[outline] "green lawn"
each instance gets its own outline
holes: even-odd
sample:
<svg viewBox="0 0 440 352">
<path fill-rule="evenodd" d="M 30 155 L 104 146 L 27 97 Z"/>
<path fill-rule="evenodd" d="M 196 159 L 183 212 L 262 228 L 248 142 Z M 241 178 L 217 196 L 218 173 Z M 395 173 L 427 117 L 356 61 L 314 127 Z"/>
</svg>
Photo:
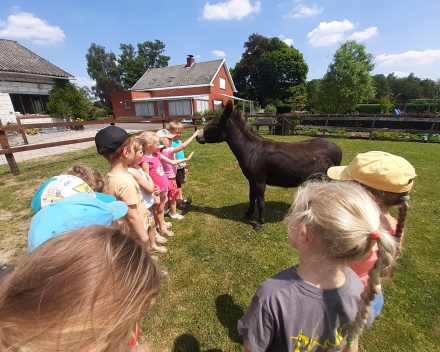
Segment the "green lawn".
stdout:
<svg viewBox="0 0 440 352">
<path fill-rule="evenodd" d="M 184 195 L 194 200 L 182 222 L 174 221 L 173 231 L 177 234 L 166 244 L 170 252 L 160 256 L 161 265 L 169 271 L 169 278 L 164 281 L 163 293 L 157 303 L 149 312 L 144 321 L 141 340 L 149 343 L 152 351 L 242 351 L 242 340 L 236 330 L 237 321 L 245 312 L 258 285 L 267 278 L 298 262 L 298 252 L 290 247 L 285 226 L 282 221 L 297 189 L 266 188 L 266 223 L 262 232 L 252 231 L 258 214 L 249 219 L 244 217 L 248 202 L 248 184 L 226 143 L 200 146 L 195 141 L 186 151 L 196 151 L 184 190 Z M 343 151 L 343 164 L 348 163 L 357 153 L 375 150 L 383 150 L 405 157 L 414 165 L 419 176 L 411 194 L 412 211 L 408 215 L 403 255 L 395 272 L 394 281 L 384 284 L 385 307 L 373 326 L 361 336 L 360 351 L 438 351 L 440 344 L 440 237 L 438 229 L 440 224 L 440 210 L 438 178 L 440 171 L 440 145 L 419 143 L 334 139 Z M 32 213 L 29 207 L 33 193 L 48 177 L 62 173 L 75 164 L 93 166 L 105 173 L 107 168 L 106 160 L 97 154 L 94 147 L 81 151 L 20 163 L 21 176 L 11 176 L 7 166 L 0 166 L 0 256 L 15 262 L 26 250 L 26 235 Z M 280 141 L 299 141 L 308 137 L 269 136 Z M 183 139 L 189 137 L 191 131 L 185 130 Z"/>
</svg>

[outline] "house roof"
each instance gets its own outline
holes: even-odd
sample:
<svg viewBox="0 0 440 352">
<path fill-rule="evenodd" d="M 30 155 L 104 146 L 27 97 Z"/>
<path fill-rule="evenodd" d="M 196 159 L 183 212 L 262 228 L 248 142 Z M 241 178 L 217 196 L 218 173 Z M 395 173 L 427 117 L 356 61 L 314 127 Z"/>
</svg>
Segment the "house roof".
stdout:
<svg viewBox="0 0 440 352">
<path fill-rule="evenodd" d="M 190 68 L 186 64 L 174 66 L 158 68 L 151 68 L 145 72 L 145 73 L 131 89 L 131 90 L 142 91 L 148 91 L 164 89 L 189 87 L 190 86 L 207 86 L 212 85 L 214 79 L 222 66 L 224 64 L 233 91 L 236 91 L 226 63 L 225 59 L 221 59 L 217 60 L 197 63 L 195 61 Z"/>
<path fill-rule="evenodd" d="M 21 73 L 33 74 L 47 76 L 62 78 L 73 78 L 72 75 L 54 65 L 18 43 L 17 41 L 2 39 L 0 39 L 0 72 Z"/>
</svg>

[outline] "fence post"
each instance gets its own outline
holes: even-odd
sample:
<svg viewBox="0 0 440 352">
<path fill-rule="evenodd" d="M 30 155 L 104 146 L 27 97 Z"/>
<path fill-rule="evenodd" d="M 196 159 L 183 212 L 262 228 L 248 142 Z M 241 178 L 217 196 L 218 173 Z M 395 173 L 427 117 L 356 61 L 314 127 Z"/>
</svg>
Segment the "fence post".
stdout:
<svg viewBox="0 0 440 352">
<path fill-rule="evenodd" d="M 195 118 L 193 118 L 195 127 L 195 131 L 197 131 L 197 118 L 193 117 Z"/>
<path fill-rule="evenodd" d="M 162 114 L 162 116 L 163 122 L 162 120 L 163 124 L 163 129 L 166 129 L 166 125 L 165 114 Z"/>
<path fill-rule="evenodd" d="M 114 126 L 115 125 L 114 120 L 115 122 L 114 115 L 109 115 L 109 120 L 112 121 L 114 121 L 109 124 L 112 125 Z"/>
<path fill-rule="evenodd" d="M 435 126 L 437 122 L 438 121 L 434 121 L 431 126 L 431 128 L 427 139 L 427 143 L 429 143 L 434 131 Z"/>
<path fill-rule="evenodd" d="M 20 172 L 17 165 L 14 157 L 12 153 L 8 154 L 5 154 L 6 159 L 10 168 L 12 174 L 16 176 L 20 175 Z M 0 142 L 2 149 L 6 149 L 10 148 L 7 136 L 4 130 L 1 129 L 2 123 L 0 119 Z"/>
<path fill-rule="evenodd" d="M 29 144 L 26 134 L 25 130 L 20 130 L 22 136 L 25 144 L 27 145 Z M 16 120 L 18 125 L 22 125 L 21 120 L 19 116 L 17 116 Z"/>
<path fill-rule="evenodd" d="M 371 128 L 374 128 L 375 124 L 375 120 L 376 122 L 375 118 L 372 122 Z M 373 132 L 374 131 L 370 131 L 369 140 L 371 140 Z M 376 115 L 373 116 L 376 117 Z"/>
</svg>

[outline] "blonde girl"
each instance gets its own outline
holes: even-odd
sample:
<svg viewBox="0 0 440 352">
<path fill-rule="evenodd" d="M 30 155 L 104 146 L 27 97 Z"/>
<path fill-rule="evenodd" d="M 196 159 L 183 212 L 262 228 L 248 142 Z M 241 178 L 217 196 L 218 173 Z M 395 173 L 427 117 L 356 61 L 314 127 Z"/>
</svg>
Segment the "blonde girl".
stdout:
<svg viewBox="0 0 440 352">
<path fill-rule="evenodd" d="M 156 223 L 159 227 L 159 234 L 161 235 L 174 236 L 174 233 L 170 231 L 165 227 L 164 214 L 164 203 L 166 203 L 169 183 L 162 166 L 162 162 L 166 163 L 170 165 L 174 165 L 191 160 L 194 152 L 190 153 L 189 157 L 183 160 L 171 160 L 162 155 L 160 151 L 161 146 L 158 138 L 154 132 L 147 131 L 141 134 L 140 138 L 144 151 L 144 155 L 139 164 L 144 172 L 150 175 L 154 183 L 159 186 L 160 191 L 159 196 L 159 204 L 153 204 L 153 213 Z"/>
<path fill-rule="evenodd" d="M 128 171 L 133 177 L 139 185 L 142 195 L 144 203 L 148 213 L 148 233 L 150 244 L 150 252 L 166 253 L 167 249 L 163 246 L 157 246 L 156 242 L 159 243 L 166 243 L 167 239 L 161 236 L 157 233 L 154 220 L 152 207 L 154 203 L 154 198 L 153 194 L 159 195 L 159 187 L 154 184 L 149 174 L 146 174 L 138 165 L 143 156 L 143 151 L 142 144 L 137 137 L 133 142 L 133 148 L 135 155 L 132 163 L 128 167 Z"/>
<path fill-rule="evenodd" d="M 404 158 L 389 153 L 378 151 L 374 151 L 365 153 L 358 154 L 348 166 L 331 167 L 327 173 L 330 178 L 336 180 L 349 180 L 354 181 L 360 184 L 369 191 L 380 208 L 380 228 L 396 238 L 399 244 L 399 251 L 403 240 L 405 219 L 409 208 L 409 192 L 413 186 L 416 175 L 414 167 Z M 369 271 L 377 260 L 377 252 L 379 248 L 376 244 L 364 259 L 350 266 L 360 278 L 365 286 L 367 286 L 368 274 Z M 381 291 L 374 301 L 373 306 L 376 316 L 379 315 L 384 304 L 383 296 Z M 390 210 L 395 207 L 399 207 L 398 218 L 396 221 L 390 214 Z"/>
<path fill-rule="evenodd" d="M 127 348 L 127 343 L 140 325 L 147 310 L 151 307 L 161 291 L 160 272 L 146 250 L 146 244 L 131 238 L 120 229 L 95 225 L 64 233 L 44 243 L 31 253 L 22 259 L 13 273 L 9 274 L 0 286 L 0 351 L 31 351 L 35 352 L 58 351 L 91 351 L 95 352 L 102 351 L 116 352 L 127 351 L 149 351 L 148 344 Z"/>
<path fill-rule="evenodd" d="M 298 265 L 285 270 L 264 282 L 258 289 L 245 316 L 238 322 L 238 331 L 244 337 L 245 351 L 292 351 L 296 350 L 319 351 L 329 350 L 340 351 L 344 348 L 351 351 L 358 351 L 358 336 L 362 329 L 372 324 L 374 317 L 369 308 L 379 290 L 381 279 L 387 275 L 394 262 L 393 258 L 397 248 L 394 238 L 381 230 L 379 219 L 380 210 L 376 204 L 362 187 L 354 183 L 338 183 L 308 182 L 299 188 L 289 214 L 286 219 L 290 242 L 300 253 L 300 261 Z M 348 266 L 364 257 L 376 243 L 379 247 L 378 258 L 368 280 L 368 286 L 364 289 L 362 282 Z"/>
</svg>

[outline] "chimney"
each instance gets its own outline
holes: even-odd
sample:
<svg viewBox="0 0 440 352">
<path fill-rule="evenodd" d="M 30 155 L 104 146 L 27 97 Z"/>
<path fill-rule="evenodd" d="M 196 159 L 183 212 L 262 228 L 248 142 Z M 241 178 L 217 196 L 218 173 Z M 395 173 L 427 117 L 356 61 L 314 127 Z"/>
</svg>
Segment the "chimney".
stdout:
<svg viewBox="0 0 440 352">
<path fill-rule="evenodd" d="M 194 62 L 194 56 L 192 55 L 186 55 L 188 56 L 187 59 L 187 63 L 186 67 L 189 67 L 187 68 L 191 67 Z"/>
</svg>

